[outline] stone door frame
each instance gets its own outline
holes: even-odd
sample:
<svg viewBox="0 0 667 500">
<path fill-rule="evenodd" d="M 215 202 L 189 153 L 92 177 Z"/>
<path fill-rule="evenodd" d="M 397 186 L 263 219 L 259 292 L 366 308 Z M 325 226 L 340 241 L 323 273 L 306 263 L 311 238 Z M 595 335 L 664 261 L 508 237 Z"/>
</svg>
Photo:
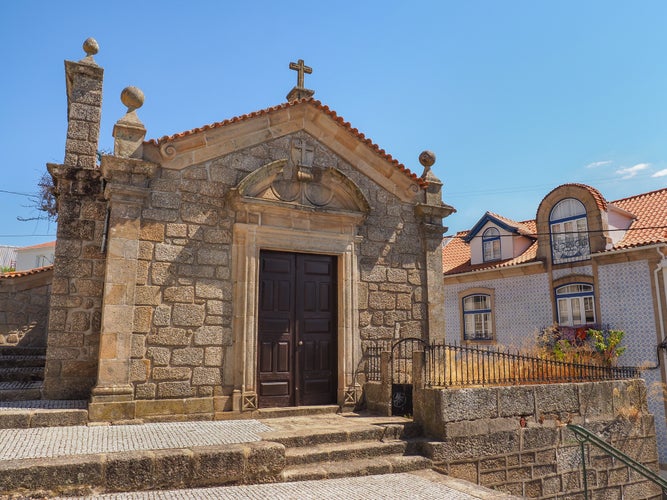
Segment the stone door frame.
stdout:
<svg viewBox="0 0 667 500">
<path fill-rule="evenodd" d="M 356 213 L 303 211 L 298 209 L 260 204 L 251 207 L 258 210 L 241 214 L 246 222 L 237 222 L 233 229 L 232 260 L 233 296 L 233 318 L 232 322 L 233 348 L 229 350 L 224 361 L 225 380 L 232 380 L 234 385 L 233 409 L 239 411 L 250 411 L 257 408 L 257 361 L 259 260 L 260 250 L 271 250 L 288 252 L 332 255 L 337 257 L 338 288 L 337 293 L 338 308 L 337 345 L 337 399 L 339 406 L 351 402 L 356 392 L 354 373 L 356 365 L 361 358 L 361 342 L 358 331 L 358 298 L 357 285 L 359 276 L 356 249 L 358 227 L 365 215 Z"/>
</svg>

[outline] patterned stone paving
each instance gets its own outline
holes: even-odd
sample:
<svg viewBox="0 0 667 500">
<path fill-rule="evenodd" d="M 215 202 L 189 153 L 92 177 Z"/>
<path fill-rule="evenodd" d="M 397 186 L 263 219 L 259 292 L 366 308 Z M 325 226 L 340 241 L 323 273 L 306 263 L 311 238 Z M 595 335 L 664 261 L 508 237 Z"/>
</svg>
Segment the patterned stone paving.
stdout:
<svg viewBox="0 0 667 500">
<path fill-rule="evenodd" d="M 38 410 L 39 409 L 87 409 L 88 403 L 86 400 L 29 400 L 27 401 L 0 401 L 0 412 L 5 411 L 10 411 L 30 409 Z"/>
<path fill-rule="evenodd" d="M 0 430 L 0 460 L 65 456 L 83 454 L 107 453 L 137 450 L 150 450 L 239 443 L 259 441 L 258 433 L 272 430 L 271 428 L 256 420 L 240 420 L 238 421 L 219 421 L 156 423 L 137 425 L 99 426 L 80 426 Z"/>
<path fill-rule="evenodd" d="M 477 499 L 510 498 L 499 493 L 493 493 L 485 489 L 466 486 L 459 482 L 434 473 L 426 474 L 401 473 L 393 474 L 301 482 L 207 488 L 203 489 L 175 490 L 107 494 L 92 496 L 87 498 L 110 500 L 161 500 L 184 499 L 261 500 L 339 500 L 343 498 L 359 500 L 396 499 L 427 500 L 466 500 Z"/>
</svg>

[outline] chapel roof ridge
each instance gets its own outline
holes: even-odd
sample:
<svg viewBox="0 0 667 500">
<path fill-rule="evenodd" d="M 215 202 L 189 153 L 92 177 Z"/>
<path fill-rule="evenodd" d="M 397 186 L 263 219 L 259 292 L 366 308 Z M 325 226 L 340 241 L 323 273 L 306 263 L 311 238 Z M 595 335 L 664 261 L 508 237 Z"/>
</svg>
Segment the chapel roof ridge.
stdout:
<svg viewBox="0 0 667 500">
<path fill-rule="evenodd" d="M 328 106 L 324 104 L 320 101 L 311 97 L 306 97 L 249 113 L 237 116 L 224 120 L 170 135 L 166 135 L 156 139 L 150 139 L 144 143 L 156 146 L 160 146 L 165 143 L 205 131 L 222 127 L 247 120 L 256 117 L 264 116 L 277 111 L 303 104 L 311 105 L 322 111 L 372 149 L 381 157 L 387 161 L 414 181 L 423 189 L 428 185 L 428 181 L 414 173 L 410 169 L 400 162 L 352 125 Z"/>
</svg>

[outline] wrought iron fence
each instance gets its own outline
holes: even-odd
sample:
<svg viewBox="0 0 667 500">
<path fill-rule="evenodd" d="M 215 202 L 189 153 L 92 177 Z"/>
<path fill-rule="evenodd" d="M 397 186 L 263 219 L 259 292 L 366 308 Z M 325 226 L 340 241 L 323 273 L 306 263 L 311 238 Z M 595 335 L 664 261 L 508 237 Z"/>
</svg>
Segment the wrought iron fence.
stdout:
<svg viewBox="0 0 667 500">
<path fill-rule="evenodd" d="M 512 385 L 624 379 L 640 377 L 640 370 L 635 367 L 618 367 L 594 364 L 566 362 L 545 358 L 491 348 L 465 346 L 454 344 L 431 344 L 425 347 L 425 384 L 429 387 L 444 387 Z"/>
<path fill-rule="evenodd" d="M 390 341 L 386 341 L 370 341 L 366 343 L 363 356 L 365 359 L 365 368 L 364 370 L 367 381 L 379 382 L 381 378 L 381 353 L 384 351 L 391 351 L 391 345 Z"/>
</svg>

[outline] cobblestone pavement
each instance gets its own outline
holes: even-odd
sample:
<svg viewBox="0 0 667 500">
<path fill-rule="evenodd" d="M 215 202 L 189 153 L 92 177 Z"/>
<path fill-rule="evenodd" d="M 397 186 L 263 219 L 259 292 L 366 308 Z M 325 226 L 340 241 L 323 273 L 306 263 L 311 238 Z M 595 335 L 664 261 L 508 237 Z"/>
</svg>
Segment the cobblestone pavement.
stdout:
<svg viewBox="0 0 667 500">
<path fill-rule="evenodd" d="M 416 473 L 389 474 L 325 480 L 209 488 L 108 494 L 92 496 L 84 498 L 107 500 L 161 500 L 186 499 L 257 500 L 339 500 L 343 498 L 353 500 L 403 499 L 418 500 L 466 500 L 503 498 L 502 494 L 482 489 L 472 489 L 466 484 L 431 471 L 420 471 Z"/>
<path fill-rule="evenodd" d="M 238 443 L 260 441 L 258 433 L 272 430 L 271 428 L 256 420 L 231 420 L 229 421 L 210 421 L 159 423 L 151 423 L 138 425 L 56 427 L 0 430 L 0 460 L 51 457 L 85 454 L 106 453 L 137 450 L 151 450 Z"/>
<path fill-rule="evenodd" d="M 0 413 L 5 412 L 29 409 L 34 410 L 65 409 L 88 409 L 88 400 L 41 400 L 37 401 L 33 400 L 28 401 L 0 401 Z M 17 384 L 21 384 L 19 381 Z M 9 384 L 4 385 L 9 386 Z"/>
</svg>

